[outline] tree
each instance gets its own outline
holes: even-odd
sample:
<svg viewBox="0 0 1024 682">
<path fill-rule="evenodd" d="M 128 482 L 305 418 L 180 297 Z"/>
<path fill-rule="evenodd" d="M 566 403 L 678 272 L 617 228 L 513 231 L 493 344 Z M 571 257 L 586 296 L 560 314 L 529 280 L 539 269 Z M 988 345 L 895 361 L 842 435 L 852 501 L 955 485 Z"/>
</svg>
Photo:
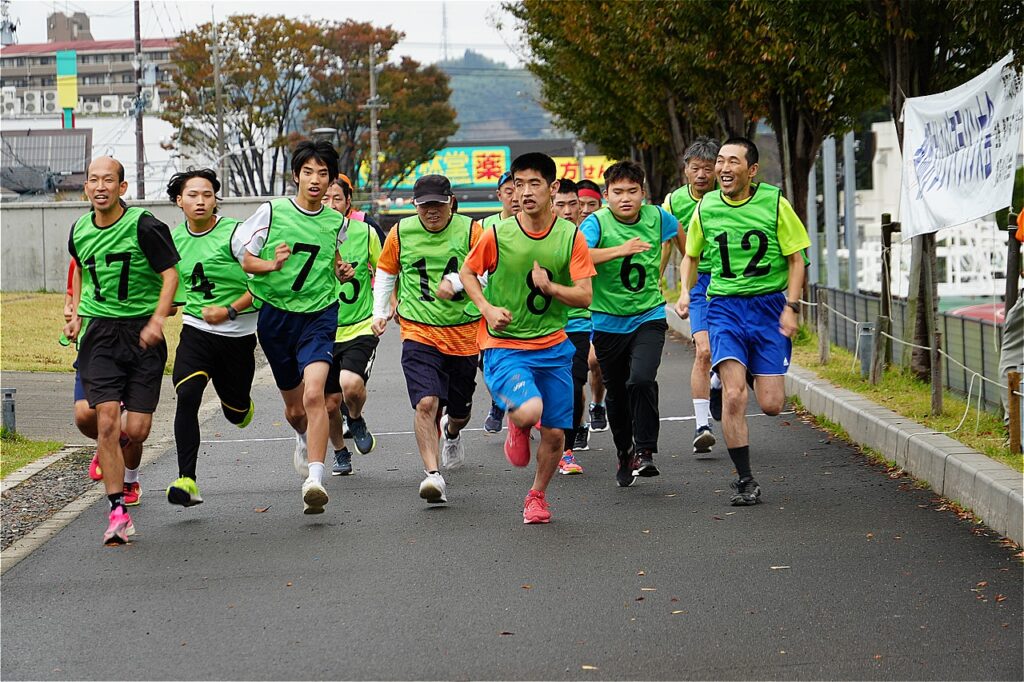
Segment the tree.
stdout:
<svg viewBox="0 0 1024 682">
<path fill-rule="evenodd" d="M 285 193 L 291 177 L 287 147 L 289 135 L 300 129 L 299 97 L 308 85 L 309 73 L 306 61 L 319 37 L 316 25 L 282 16 L 234 15 L 216 28 L 223 90 L 223 115 L 228 149 L 235 152 L 228 157 L 230 177 L 222 179 L 236 193 L 262 195 Z M 176 67 L 172 72 L 176 97 L 170 99 L 161 117 L 178 127 L 178 142 L 183 148 L 197 150 L 202 157 L 215 160 L 222 153 L 216 148 L 217 108 L 213 92 L 212 25 L 208 23 L 180 35 L 172 58 Z"/>
<path fill-rule="evenodd" d="M 302 99 L 311 125 L 338 129 L 342 170 L 357 183 L 360 164 L 369 160 L 369 112 L 361 106 L 369 99 L 369 50 L 376 44 L 376 59 L 379 66 L 378 95 L 390 105 L 379 117 L 380 148 L 383 159 L 380 168 L 381 178 L 397 184 L 409 168 L 430 159 L 456 131 L 455 112 L 448 103 L 450 92 L 447 76 L 435 66 L 424 67 L 406 56 L 397 64 L 387 63 L 387 56 L 403 35 L 389 27 L 377 28 L 368 23 L 347 20 L 320 25 L 322 36 L 318 47 L 310 87 Z"/>
</svg>

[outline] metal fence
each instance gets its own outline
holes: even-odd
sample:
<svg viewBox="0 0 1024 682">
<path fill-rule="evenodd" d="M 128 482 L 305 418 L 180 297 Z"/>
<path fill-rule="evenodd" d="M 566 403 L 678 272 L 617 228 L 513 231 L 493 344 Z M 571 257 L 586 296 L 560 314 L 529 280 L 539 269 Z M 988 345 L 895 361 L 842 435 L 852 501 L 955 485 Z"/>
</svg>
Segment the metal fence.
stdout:
<svg viewBox="0 0 1024 682">
<path fill-rule="evenodd" d="M 939 313 L 936 319 L 937 328 L 942 334 L 943 350 L 952 358 L 989 380 L 1005 383 L 998 375 L 998 368 L 1003 330 L 1001 324 Z M 847 317 L 866 323 L 874 323 L 880 313 L 880 298 L 819 286 L 813 286 L 813 300 L 817 300 L 816 292 L 820 289 L 827 292 L 829 307 Z M 832 343 L 852 351 L 857 348 L 858 330 L 854 324 L 830 312 L 829 326 Z M 944 358 L 943 367 L 945 387 L 965 397 L 973 374 Z M 975 379 L 972 396 L 972 403 L 980 392 L 984 408 L 991 410 L 1001 409 L 1001 390 L 988 382 Z M 893 299 L 891 310 L 893 336 L 904 339 L 905 302 Z M 893 343 L 893 364 L 902 364 L 903 350 L 900 344 Z M 860 352 L 870 352 L 870 348 L 861 348 Z"/>
</svg>

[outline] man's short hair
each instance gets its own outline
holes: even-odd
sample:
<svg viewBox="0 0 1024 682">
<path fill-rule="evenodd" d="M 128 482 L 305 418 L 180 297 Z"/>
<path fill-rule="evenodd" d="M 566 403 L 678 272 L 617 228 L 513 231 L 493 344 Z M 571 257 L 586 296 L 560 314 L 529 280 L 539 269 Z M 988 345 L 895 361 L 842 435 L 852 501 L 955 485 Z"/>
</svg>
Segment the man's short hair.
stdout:
<svg viewBox="0 0 1024 682">
<path fill-rule="evenodd" d="M 739 136 L 727 139 L 722 145 L 722 147 L 729 145 L 737 145 L 745 148 L 745 155 L 749 167 L 759 162 L 759 153 L 757 148 L 753 141 L 745 137 Z"/>
<path fill-rule="evenodd" d="M 559 187 L 556 193 L 559 194 L 571 194 L 578 195 L 578 185 L 573 180 L 566 178 L 559 179 Z"/>
<path fill-rule="evenodd" d="M 521 172 L 527 170 L 533 170 L 539 173 L 549 185 L 555 182 L 557 171 L 556 165 L 553 159 L 548 155 L 538 152 L 528 152 L 517 157 L 512 163 L 510 170 L 514 178 L 516 172 Z"/>
<path fill-rule="evenodd" d="M 615 182 L 625 181 L 634 182 L 642 186 L 646 177 L 643 168 L 635 162 L 627 160 L 618 162 L 609 167 L 604 173 L 605 185 L 606 188 Z"/>
<path fill-rule="evenodd" d="M 308 140 L 303 140 L 296 145 L 292 154 L 292 173 L 297 177 L 303 165 L 311 159 L 315 159 L 326 166 L 328 171 L 328 177 L 337 178 L 339 170 L 339 156 L 333 145 L 325 140 L 312 141 Z"/>
<path fill-rule="evenodd" d="M 684 165 L 688 165 L 690 161 L 696 159 L 713 163 L 716 161 L 720 148 L 719 142 L 707 136 L 698 136 L 687 148 L 684 153 L 683 159 Z"/>
</svg>

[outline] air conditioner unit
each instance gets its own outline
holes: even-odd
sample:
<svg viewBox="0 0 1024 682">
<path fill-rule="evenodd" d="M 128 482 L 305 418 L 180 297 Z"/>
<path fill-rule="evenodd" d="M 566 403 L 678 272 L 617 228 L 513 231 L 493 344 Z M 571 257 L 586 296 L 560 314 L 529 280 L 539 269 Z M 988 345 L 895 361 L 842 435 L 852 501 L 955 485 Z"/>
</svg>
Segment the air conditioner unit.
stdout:
<svg viewBox="0 0 1024 682">
<path fill-rule="evenodd" d="M 44 105 L 44 109 L 45 113 L 56 113 L 60 111 L 56 101 L 47 101 Z"/>
<path fill-rule="evenodd" d="M 23 105 L 34 105 L 37 112 L 41 101 L 41 93 L 36 90 L 28 90 L 23 93 L 22 97 Z"/>
<path fill-rule="evenodd" d="M 100 111 L 100 106 L 98 102 L 94 101 L 85 101 L 82 103 L 81 110 L 85 113 L 96 113 Z"/>
<path fill-rule="evenodd" d="M 121 112 L 129 112 L 133 110 L 134 106 L 134 96 L 126 96 L 121 98 L 120 107 Z"/>
<path fill-rule="evenodd" d="M 17 89 L 12 86 L 6 86 L 2 88 L 2 102 L 6 103 L 9 102 L 17 101 Z"/>
<path fill-rule="evenodd" d="M 48 90 L 43 92 L 43 97 L 45 102 L 50 103 L 50 102 L 55 103 L 57 102 L 57 92 L 54 90 Z"/>
<path fill-rule="evenodd" d="M 118 111 L 119 107 L 119 97 L 116 95 L 102 95 L 100 99 L 100 110 L 103 112 L 113 113 Z"/>
<path fill-rule="evenodd" d="M 21 104 L 19 100 L 15 99 L 12 101 L 5 100 L 3 103 L 3 115 L 19 115 L 21 112 Z"/>
<path fill-rule="evenodd" d="M 34 114 L 39 113 L 40 107 L 38 103 L 34 102 L 27 102 L 22 105 L 22 111 L 26 114 Z"/>
</svg>

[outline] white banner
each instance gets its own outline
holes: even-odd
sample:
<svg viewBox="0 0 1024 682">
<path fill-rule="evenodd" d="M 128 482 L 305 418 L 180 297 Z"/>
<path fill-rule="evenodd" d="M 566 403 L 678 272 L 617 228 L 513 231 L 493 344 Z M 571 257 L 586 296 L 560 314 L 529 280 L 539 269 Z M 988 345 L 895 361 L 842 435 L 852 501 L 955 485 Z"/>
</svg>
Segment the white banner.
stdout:
<svg viewBox="0 0 1024 682">
<path fill-rule="evenodd" d="M 1010 204 L 1017 156 L 1020 149 L 1024 105 L 1021 74 L 1013 69 L 1011 52 L 979 76 L 951 90 L 938 94 L 907 99 L 903 110 L 904 132 L 901 197 L 901 235 L 904 240 L 983 217 Z"/>
</svg>

